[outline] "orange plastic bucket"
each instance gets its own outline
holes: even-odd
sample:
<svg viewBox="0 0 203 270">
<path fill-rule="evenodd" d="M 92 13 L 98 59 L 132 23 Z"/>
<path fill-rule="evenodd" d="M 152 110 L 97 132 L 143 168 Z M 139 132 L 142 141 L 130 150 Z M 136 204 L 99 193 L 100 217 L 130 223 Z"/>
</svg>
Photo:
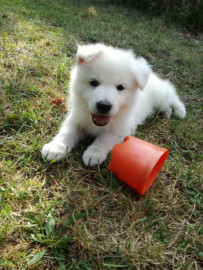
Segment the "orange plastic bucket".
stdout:
<svg viewBox="0 0 203 270">
<path fill-rule="evenodd" d="M 162 148 L 142 140 L 129 136 L 127 136 L 122 144 L 116 144 L 112 151 L 112 157 L 111 162 L 108 167 L 108 169 L 115 173 L 116 176 L 130 186 L 136 190 L 139 194 L 143 195 L 149 188 L 155 180 L 165 161 L 169 153 L 168 149 Z"/>
</svg>

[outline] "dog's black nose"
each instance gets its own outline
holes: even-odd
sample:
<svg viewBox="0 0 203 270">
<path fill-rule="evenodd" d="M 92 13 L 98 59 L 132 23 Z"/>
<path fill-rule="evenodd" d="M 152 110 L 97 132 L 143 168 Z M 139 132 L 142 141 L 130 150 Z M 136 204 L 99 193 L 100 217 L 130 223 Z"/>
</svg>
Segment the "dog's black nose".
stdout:
<svg viewBox="0 0 203 270">
<path fill-rule="evenodd" d="M 98 111 L 102 113 L 106 113 L 110 111 L 112 107 L 112 105 L 109 101 L 105 100 L 103 101 L 101 101 L 97 102 L 96 106 L 97 106 Z"/>
</svg>

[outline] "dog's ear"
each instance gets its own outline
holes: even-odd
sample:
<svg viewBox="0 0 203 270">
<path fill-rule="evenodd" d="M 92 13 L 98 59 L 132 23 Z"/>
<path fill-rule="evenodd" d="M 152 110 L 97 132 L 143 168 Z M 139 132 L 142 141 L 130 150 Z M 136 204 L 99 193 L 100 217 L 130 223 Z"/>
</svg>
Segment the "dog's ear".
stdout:
<svg viewBox="0 0 203 270">
<path fill-rule="evenodd" d="M 90 62 L 101 54 L 103 49 L 103 45 L 102 44 L 99 44 L 95 45 L 86 45 L 78 46 L 77 57 L 77 62 L 78 64 L 82 64 Z"/>
<path fill-rule="evenodd" d="M 143 90 L 148 80 L 149 76 L 152 71 L 151 67 L 149 65 L 145 59 L 141 57 L 134 59 L 133 68 L 133 72 L 135 80 L 136 87 L 142 90 Z"/>
</svg>

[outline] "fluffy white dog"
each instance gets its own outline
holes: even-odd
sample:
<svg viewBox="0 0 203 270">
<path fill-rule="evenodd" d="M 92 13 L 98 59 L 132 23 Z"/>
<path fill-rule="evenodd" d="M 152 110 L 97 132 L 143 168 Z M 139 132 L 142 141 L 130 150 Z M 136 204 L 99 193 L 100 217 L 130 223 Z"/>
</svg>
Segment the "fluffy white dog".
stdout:
<svg viewBox="0 0 203 270">
<path fill-rule="evenodd" d="M 134 133 L 138 125 L 142 124 L 148 116 L 152 114 L 154 110 L 158 110 L 162 112 L 166 118 L 170 118 L 172 111 L 178 118 L 184 118 L 186 114 L 185 106 L 180 100 L 173 85 L 167 80 L 163 80 L 156 75 L 152 70 L 145 59 L 134 55 L 132 51 L 128 51 L 100 44 L 94 45 L 86 45 L 78 47 L 76 67 L 72 71 L 70 83 L 70 105 L 71 109 L 69 114 L 63 122 L 59 132 L 50 143 L 44 145 L 42 152 L 43 157 L 49 160 L 56 159 L 57 161 L 63 159 L 84 136 L 90 134 L 96 138 L 91 145 L 87 148 L 83 155 L 83 161 L 86 166 L 94 166 L 103 162 L 116 143 L 121 143 L 127 135 Z"/>
</svg>

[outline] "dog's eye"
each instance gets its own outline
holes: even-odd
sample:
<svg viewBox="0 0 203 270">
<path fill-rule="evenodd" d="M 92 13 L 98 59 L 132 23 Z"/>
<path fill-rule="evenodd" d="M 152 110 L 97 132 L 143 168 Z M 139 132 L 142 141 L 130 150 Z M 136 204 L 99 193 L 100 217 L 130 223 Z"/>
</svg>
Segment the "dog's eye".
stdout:
<svg viewBox="0 0 203 270">
<path fill-rule="evenodd" d="M 124 90 L 125 87 L 123 85 L 119 84 L 117 87 L 117 90 L 121 91 Z"/>
<path fill-rule="evenodd" d="M 90 80 L 90 85 L 94 87 L 100 86 L 99 85 L 100 83 L 96 80 L 92 80 L 91 82 Z"/>
</svg>

